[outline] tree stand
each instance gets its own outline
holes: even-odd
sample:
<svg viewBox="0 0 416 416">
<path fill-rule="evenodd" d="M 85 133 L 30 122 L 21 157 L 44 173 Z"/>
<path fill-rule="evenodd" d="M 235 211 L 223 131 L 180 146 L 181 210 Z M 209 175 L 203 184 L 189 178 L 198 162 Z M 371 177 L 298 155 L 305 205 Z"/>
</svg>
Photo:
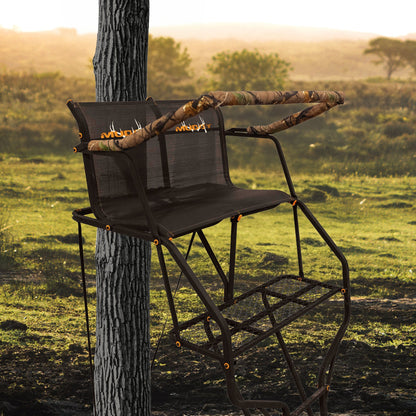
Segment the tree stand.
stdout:
<svg viewBox="0 0 416 416">
<path fill-rule="evenodd" d="M 157 252 L 173 325 L 170 334 L 178 348 L 185 347 L 218 361 L 224 373 L 229 400 L 246 415 L 253 414 L 295 416 L 306 414 L 313 416 L 313 405 L 319 403 L 320 416 L 328 415 L 327 398 L 339 344 L 347 328 L 350 315 L 350 293 L 348 263 L 342 253 L 305 204 L 297 197 L 280 144 L 271 133 L 288 128 L 315 116 L 343 102 L 342 93 L 314 91 L 276 92 L 245 92 L 213 92 L 192 101 L 81 103 L 70 101 L 68 105 L 79 125 L 81 143 L 74 149 L 83 155 L 91 207 L 75 210 L 72 216 L 79 226 L 81 266 L 85 297 L 85 275 L 82 244 L 81 223 L 154 242 Z M 240 220 L 245 216 L 272 209 L 285 205 L 292 211 L 297 262 L 297 273 L 281 273 L 248 289 L 240 290 L 235 280 L 237 231 Z M 293 409 L 282 399 L 245 399 L 237 383 L 236 370 L 240 356 L 272 336 L 276 338 L 299 397 L 299 405 Z M 284 338 L 284 330 L 297 321 L 317 311 L 319 306 L 335 296 L 343 298 L 343 313 L 338 328 L 322 357 L 314 391 L 306 388 Z M 287 186 L 287 192 L 276 190 L 249 190 L 234 186 L 229 175 L 226 140 L 228 136 L 271 140 L 274 144 Z M 225 130 L 220 105 L 311 103 L 318 103 L 270 125 Z M 323 243 L 335 257 L 340 267 L 335 277 L 304 275 L 299 220 L 299 212 L 319 235 Z M 175 243 L 175 239 L 188 234 L 192 235 L 189 250 L 197 235 L 222 284 L 223 295 L 220 301 L 214 299 Z M 203 306 L 203 312 L 184 320 L 179 314 L 167 267 L 166 254 L 172 258 Z M 228 271 L 224 271 L 207 239 L 205 230 L 227 218 L 231 221 L 230 249 Z M 85 301 L 87 323 L 89 327 L 87 305 Z M 88 339 L 91 361 L 91 347 Z"/>
</svg>

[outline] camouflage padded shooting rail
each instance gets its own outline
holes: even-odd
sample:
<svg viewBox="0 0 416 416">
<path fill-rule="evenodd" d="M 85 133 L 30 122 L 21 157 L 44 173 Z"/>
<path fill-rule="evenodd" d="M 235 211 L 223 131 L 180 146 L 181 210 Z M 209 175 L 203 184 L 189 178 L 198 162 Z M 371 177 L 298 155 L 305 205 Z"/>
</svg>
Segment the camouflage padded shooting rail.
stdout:
<svg viewBox="0 0 416 416">
<path fill-rule="evenodd" d="M 344 96 L 342 92 L 332 91 L 236 91 L 232 92 L 220 91 L 214 91 L 188 102 L 175 111 L 166 114 L 142 128 L 123 138 L 116 138 L 105 140 L 91 140 L 88 144 L 88 151 L 121 151 L 135 146 L 155 136 L 168 130 L 186 120 L 210 108 L 239 105 L 266 105 L 312 103 L 318 103 L 314 105 L 280 120 L 267 125 L 251 126 L 247 127 L 247 133 L 257 135 L 270 134 L 287 129 L 319 115 L 337 105 L 344 103 Z"/>
</svg>

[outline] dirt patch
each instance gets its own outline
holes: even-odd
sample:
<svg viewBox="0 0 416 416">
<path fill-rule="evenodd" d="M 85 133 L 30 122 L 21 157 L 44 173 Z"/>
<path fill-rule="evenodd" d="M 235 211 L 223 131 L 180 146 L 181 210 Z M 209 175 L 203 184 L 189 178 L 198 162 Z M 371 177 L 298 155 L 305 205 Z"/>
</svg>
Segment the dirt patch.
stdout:
<svg viewBox="0 0 416 416">
<path fill-rule="evenodd" d="M 416 416 L 416 351 L 415 344 L 394 345 L 394 334 L 380 334 L 380 337 L 391 337 L 392 343 L 383 338 L 379 346 L 347 337 L 341 344 L 329 397 L 329 408 L 331 416 Z M 4 416 L 91 415 L 91 390 L 86 350 L 69 350 L 57 356 L 56 352 L 43 349 L 7 351 L 3 348 L 0 358 L 0 413 Z M 157 363 L 153 372 L 152 403 L 154 416 L 185 416 L 240 415 L 241 413 L 230 404 L 225 393 L 222 371 L 214 360 L 202 359 L 193 353 L 182 348 L 179 353 L 166 338 L 162 343 Z M 246 383 L 246 391 L 254 397 L 261 392 L 268 397 L 282 397 L 296 407 L 296 397 L 287 385 L 275 385 L 270 381 L 275 379 L 279 371 L 279 362 L 264 358 L 274 354 L 273 348 L 264 347 L 264 352 L 248 354 L 241 377 Z M 416 298 L 382 299 L 354 298 L 352 304 L 353 320 L 366 319 L 372 322 L 386 319 L 392 322 L 414 322 Z M 316 353 L 313 344 L 307 344 L 302 352 L 311 357 Z M 306 362 L 301 376 L 307 376 L 309 368 Z"/>
</svg>

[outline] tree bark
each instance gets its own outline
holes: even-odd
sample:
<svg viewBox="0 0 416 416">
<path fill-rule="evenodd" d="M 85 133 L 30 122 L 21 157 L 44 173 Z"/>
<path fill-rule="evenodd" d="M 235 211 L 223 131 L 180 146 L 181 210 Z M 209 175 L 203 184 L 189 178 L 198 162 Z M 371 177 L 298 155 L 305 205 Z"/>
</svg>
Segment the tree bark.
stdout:
<svg viewBox="0 0 416 416">
<path fill-rule="evenodd" d="M 150 243 L 141 240 L 99 229 L 97 233 L 96 252 L 97 310 L 94 387 L 96 416 L 151 416 L 150 393 L 150 359 L 149 308 Z M 96 81 L 96 101 L 116 101 L 143 100 L 146 96 L 146 79 L 149 11 L 149 0 L 99 0 L 99 24 L 96 51 L 93 62 Z"/>
</svg>

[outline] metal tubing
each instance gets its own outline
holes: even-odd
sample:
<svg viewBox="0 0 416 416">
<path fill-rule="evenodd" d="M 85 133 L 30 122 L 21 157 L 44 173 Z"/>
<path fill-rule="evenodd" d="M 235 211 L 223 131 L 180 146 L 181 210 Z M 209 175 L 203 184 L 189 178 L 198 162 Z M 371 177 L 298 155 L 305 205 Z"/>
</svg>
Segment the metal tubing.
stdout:
<svg viewBox="0 0 416 416">
<path fill-rule="evenodd" d="M 89 362 L 91 382 L 93 401 L 93 414 L 96 414 L 95 396 L 94 389 L 94 368 L 93 364 L 91 342 L 90 337 L 88 305 L 87 298 L 86 282 L 85 269 L 84 257 L 83 252 L 83 241 L 81 224 L 82 223 L 78 222 L 78 235 L 79 249 L 81 272 L 84 303 L 86 323 L 87 339 L 88 346 Z"/>
<path fill-rule="evenodd" d="M 297 204 L 301 209 L 304 214 L 308 219 L 330 248 L 338 259 L 339 259 L 342 265 L 344 289 L 349 293 L 350 289 L 349 274 L 349 270 L 348 263 L 345 257 L 341 251 L 322 226 L 307 207 L 302 201 L 297 201 Z"/>
<path fill-rule="evenodd" d="M 178 321 L 175 307 L 168 275 L 166 265 L 164 258 L 163 251 L 160 244 L 155 247 L 157 247 L 157 251 L 160 267 L 162 272 L 163 280 L 170 310 L 174 327 L 174 331 L 179 335 Z"/>
<path fill-rule="evenodd" d="M 210 341 L 214 341 L 214 336 L 210 326 L 210 322 L 206 318 L 204 321 L 204 328 L 206 333 L 209 340 Z M 219 355 L 220 355 L 220 352 L 217 343 L 213 342 L 212 344 L 214 352 Z"/>
<path fill-rule="evenodd" d="M 318 382 L 318 386 L 322 387 L 330 384 L 332 376 L 335 360 L 339 346 L 348 326 L 350 320 L 351 310 L 349 271 L 348 263 L 345 257 L 341 251 L 323 228 L 304 203 L 298 201 L 301 210 L 324 240 L 335 255 L 340 260 L 342 267 L 343 286 L 344 296 L 344 314 L 343 321 L 339 328 L 331 345 L 322 363 L 319 373 Z M 321 411 L 321 416 L 326 416 L 328 413 L 326 400 L 320 398 Z"/>
<path fill-rule="evenodd" d="M 230 259 L 229 266 L 228 285 L 227 292 L 224 296 L 224 302 L 231 302 L 234 296 L 234 291 L 235 269 L 236 252 L 237 230 L 238 220 L 235 216 L 231 218 L 231 227 L 230 250 Z"/>
<path fill-rule="evenodd" d="M 225 295 L 227 292 L 229 283 L 225 274 L 212 249 L 202 230 L 198 230 L 197 232 L 200 239 L 215 268 L 223 283 L 224 287 L 224 298 L 225 300 Z"/>
<path fill-rule="evenodd" d="M 167 323 L 168 318 L 166 318 L 160 335 L 158 339 L 154 354 L 151 363 L 151 369 L 153 369 L 154 363 L 160 346 L 161 340 L 164 334 Z M 186 261 L 187 260 L 190 253 L 190 252 L 194 239 L 196 233 L 194 232 L 193 232 L 191 237 L 185 257 Z M 180 273 L 176 286 L 175 291 L 172 297 L 172 293 L 170 292 L 173 301 L 180 284 L 181 276 L 182 278 L 182 273 Z M 179 332 L 177 327 L 175 332 Z M 166 285 L 165 287 L 165 292 L 166 290 Z M 172 316 L 172 320 L 173 322 L 173 318 Z M 163 275 L 163 270 L 162 273 Z M 176 317 L 176 312 L 175 315 Z"/>
<path fill-rule="evenodd" d="M 240 129 L 236 128 L 225 131 L 225 135 L 228 136 L 242 137 L 259 139 L 260 138 L 265 139 L 272 140 L 275 145 L 285 177 L 289 190 L 291 196 L 296 199 L 297 198 L 294 186 L 288 167 L 281 145 L 277 138 L 269 134 L 254 135 L 247 133 L 246 129 Z"/>
<path fill-rule="evenodd" d="M 304 410 L 319 398 L 320 399 L 321 399 L 327 395 L 327 387 L 329 386 L 322 386 L 315 391 L 305 402 L 292 412 L 290 416 L 300 416 Z M 326 404 L 326 400 L 324 400 L 325 402 Z"/>
<path fill-rule="evenodd" d="M 280 331 L 276 330 L 275 334 L 288 366 L 296 386 L 299 394 L 303 402 L 305 402 L 307 398 L 305 391 L 299 376 L 297 372 L 293 361 L 290 355 L 286 345 Z M 268 300 L 265 292 L 262 292 L 262 298 L 263 302 L 267 310 L 270 310 L 270 304 Z M 277 323 L 273 311 L 268 314 L 271 323 L 273 327 L 277 327 Z M 309 416 L 314 416 L 311 408 L 308 406 L 306 410 Z"/>
<path fill-rule="evenodd" d="M 316 301 L 312 303 L 308 306 L 280 322 L 277 326 L 277 328 L 272 328 L 264 332 L 264 334 L 259 336 L 255 339 L 249 341 L 245 344 L 238 348 L 233 352 L 235 357 L 241 354 L 262 340 L 267 338 L 274 333 L 276 329 L 281 329 L 285 326 L 292 322 L 299 317 L 303 315 L 307 312 L 315 308 L 319 304 L 323 302 L 338 292 L 334 290 L 322 296 Z M 275 310 L 279 307 L 273 307 L 272 305 L 271 310 Z"/>
<path fill-rule="evenodd" d="M 197 294 L 206 308 L 211 317 L 215 320 L 220 329 L 223 336 L 223 344 L 224 358 L 230 365 L 232 368 L 232 356 L 231 335 L 227 323 L 217 307 L 203 286 L 177 248 L 172 242 L 162 237 L 162 242 L 166 247 Z"/>
<path fill-rule="evenodd" d="M 249 408 L 254 406 L 246 406 L 235 380 L 234 360 L 231 341 L 231 334 L 227 323 L 219 310 L 181 254 L 173 243 L 167 239 L 162 238 L 162 243 L 166 246 L 173 258 L 181 269 L 184 274 L 206 308 L 213 320 L 217 323 L 222 335 L 223 352 L 220 360 L 226 379 L 228 395 L 232 403 L 241 408 Z M 278 407 L 282 407 L 280 401 Z"/>
<path fill-rule="evenodd" d="M 302 258 L 301 244 L 299 226 L 299 220 L 298 216 L 296 202 L 293 206 L 294 223 L 295 231 L 296 243 L 298 262 L 299 276 L 304 277 L 303 263 Z"/>
</svg>

